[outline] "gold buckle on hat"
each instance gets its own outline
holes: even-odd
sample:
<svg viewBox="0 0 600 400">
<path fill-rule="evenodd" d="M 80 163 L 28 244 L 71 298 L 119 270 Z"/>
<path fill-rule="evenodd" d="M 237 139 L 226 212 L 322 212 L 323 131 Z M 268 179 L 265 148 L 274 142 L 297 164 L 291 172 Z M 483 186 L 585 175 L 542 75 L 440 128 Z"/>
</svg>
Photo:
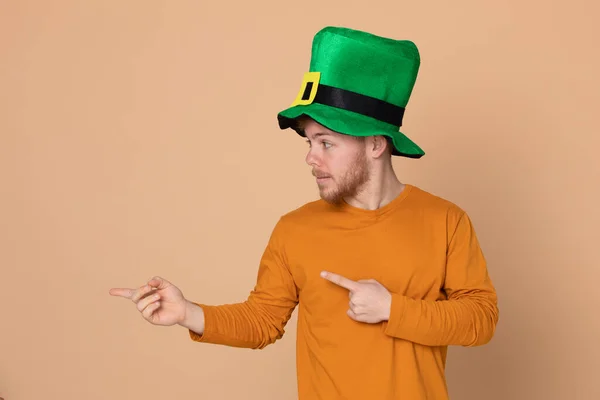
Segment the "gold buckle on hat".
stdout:
<svg viewBox="0 0 600 400">
<path fill-rule="evenodd" d="M 306 72 L 304 75 L 301 87 L 296 98 L 290 106 L 306 105 L 310 104 L 314 101 L 319 83 L 320 79 L 320 72 Z"/>
</svg>

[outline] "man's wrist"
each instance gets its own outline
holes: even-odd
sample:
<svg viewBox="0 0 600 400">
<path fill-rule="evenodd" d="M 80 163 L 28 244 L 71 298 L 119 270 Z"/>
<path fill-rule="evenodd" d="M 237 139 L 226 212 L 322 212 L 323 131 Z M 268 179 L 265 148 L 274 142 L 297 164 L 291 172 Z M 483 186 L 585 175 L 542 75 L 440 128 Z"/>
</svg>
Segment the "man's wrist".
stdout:
<svg viewBox="0 0 600 400">
<path fill-rule="evenodd" d="M 190 301 L 186 300 L 185 310 L 185 314 L 183 320 L 179 324 L 179 325 L 195 332 L 200 335 L 202 335 L 204 331 L 204 312 L 200 306 Z"/>
<path fill-rule="evenodd" d="M 387 299 L 386 300 L 384 307 L 384 314 L 383 319 L 384 321 L 388 321 L 390 319 L 391 313 L 392 299 L 392 295 L 390 292 L 389 295 Z"/>
</svg>

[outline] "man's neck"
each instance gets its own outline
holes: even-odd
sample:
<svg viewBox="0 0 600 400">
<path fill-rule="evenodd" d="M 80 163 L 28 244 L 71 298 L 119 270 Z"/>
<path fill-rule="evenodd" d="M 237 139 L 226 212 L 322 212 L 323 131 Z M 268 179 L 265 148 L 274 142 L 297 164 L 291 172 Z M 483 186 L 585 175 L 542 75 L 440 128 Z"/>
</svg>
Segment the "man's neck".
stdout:
<svg viewBox="0 0 600 400">
<path fill-rule="evenodd" d="M 355 196 L 350 197 L 343 199 L 351 206 L 368 210 L 374 210 L 382 207 L 389 203 L 402 193 L 406 185 L 399 181 L 399 180 L 391 167 L 377 174 L 373 174 L 371 178 L 360 192 Z"/>
</svg>

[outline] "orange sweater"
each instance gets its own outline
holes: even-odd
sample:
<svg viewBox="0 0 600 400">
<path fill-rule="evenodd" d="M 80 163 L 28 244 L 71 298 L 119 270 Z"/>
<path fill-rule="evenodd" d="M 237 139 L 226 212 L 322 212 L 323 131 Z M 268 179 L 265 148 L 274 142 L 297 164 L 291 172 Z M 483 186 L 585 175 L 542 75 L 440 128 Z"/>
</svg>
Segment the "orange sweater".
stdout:
<svg viewBox="0 0 600 400">
<path fill-rule="evenodd" d="M 297 345 L 297 380 L 300 400 L 333 399 L 358 400 L 373 399 L 448 400 L 444 369 L 448 345 L 474 346 L 485 344 L 492 338 L 498 318 L 497 298 L 475 233 L 468 215 L 454 204 L 411 185 L 407 186 L 396 199 L 378 210 L 364 210 L 347 205 L 333 206 L 321 200 L 309 203 L 281 217 L 274 229 L 260 263 L 256 286 L 245 302 L 217 306 L 198 303 L 205 312 L 205 330 L 202 336 L 190 331 L 190 338 L 199 342 L 260 349 L 283 337 L 284 327 L 298 304 Z M 346 313 L 349 301 L 347 290 L 319 277 L 322 270 L 337 273 L 353 280 L 376 279 L 392 293 L 390 320 L 376 324 L 353 321 Z"/>
</svg>

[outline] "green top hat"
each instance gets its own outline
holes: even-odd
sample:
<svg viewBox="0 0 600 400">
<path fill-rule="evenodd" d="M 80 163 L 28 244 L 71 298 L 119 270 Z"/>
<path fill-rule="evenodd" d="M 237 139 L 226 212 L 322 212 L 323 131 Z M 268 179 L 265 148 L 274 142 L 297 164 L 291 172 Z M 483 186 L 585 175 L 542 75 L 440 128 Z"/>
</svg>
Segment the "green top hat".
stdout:
<svg viewBox="0 0 600 400">
<path fill-rule="evenodd" d="M 414 158 L 421 158 L 425 153 L 419 146 L 399 131 L 406 106 L 414 86 L 420 64 L 420 56 L 417 48 L 413 42 L 406 40 L 395 40 L 378 36 L 365 32 L 339 27 L 327 27 L 317 32 L 313 40 L 312 53 L 309 71 L 305 75 L 297 97 L 291 106 L 278 114 L 278 121 L 281 129 L 291 128 L 304 137 L 304 133 L 296 127 L 295 119 L 304 114 L 326 127 L 339 133 L 357 136 L 385 135 L 391 138 L 394 146 L 393 155 Z"/>
</svg>

